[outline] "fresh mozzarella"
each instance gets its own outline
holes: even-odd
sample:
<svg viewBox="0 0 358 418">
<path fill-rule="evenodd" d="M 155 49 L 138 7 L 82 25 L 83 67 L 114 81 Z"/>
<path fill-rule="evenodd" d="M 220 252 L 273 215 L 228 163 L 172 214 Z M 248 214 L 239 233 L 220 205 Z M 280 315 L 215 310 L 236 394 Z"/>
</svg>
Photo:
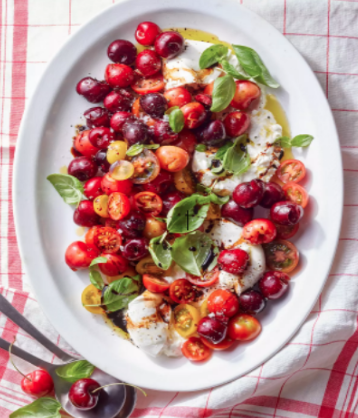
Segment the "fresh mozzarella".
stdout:
<svg viewBox="0 0 358 418">
<path fill-rule="evenodd" d="M 207 221 L 204 224 L 204 230 L 210 237 L 214 242 L 214 244 L 220 248 L 225 249 L 229 249 L 233 248 L 238 245 L 241 239 L 242 232 L 243 228 L 226 219 L 219 219 L 221 220 Z"/>
<path fill-rule="evenodd" d="M 162 351 L 162 355 L 163 354 L 170 357 L 177 357 L 182 356 L 181 348 L 186 339 L 179 335 L 176 331 L 172 325 L 169 326 L 168 337 L 167 341 Z"/>
<path fill-rule="evenodd" d="M 186 277 L 186 273 L 185 272 L 178 264 L 174 263 L 172 267 L 165 273 L 168 275 L 163 276 L 163 280 L 164 279 L 169 283 L 171 283 L 178 279 L 184 278 Z"/>
</svg>

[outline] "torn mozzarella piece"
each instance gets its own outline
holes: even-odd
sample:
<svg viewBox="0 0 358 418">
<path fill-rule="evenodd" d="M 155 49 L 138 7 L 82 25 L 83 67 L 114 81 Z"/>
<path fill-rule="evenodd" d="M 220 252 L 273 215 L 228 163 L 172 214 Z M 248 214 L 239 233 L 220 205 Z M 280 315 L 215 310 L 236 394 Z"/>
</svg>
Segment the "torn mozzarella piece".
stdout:
<svg viewBox="0 0 358 418">
<path fill-rule="evenodd" d="M 186 273 L 178 264 L 174 263 L 170 268 L 170 269 L 166 271 L 166 275 L 162 277 L 169 283 L 171 283 L 179 279 L 184 278 L 186 277 Z"/>
</svg>

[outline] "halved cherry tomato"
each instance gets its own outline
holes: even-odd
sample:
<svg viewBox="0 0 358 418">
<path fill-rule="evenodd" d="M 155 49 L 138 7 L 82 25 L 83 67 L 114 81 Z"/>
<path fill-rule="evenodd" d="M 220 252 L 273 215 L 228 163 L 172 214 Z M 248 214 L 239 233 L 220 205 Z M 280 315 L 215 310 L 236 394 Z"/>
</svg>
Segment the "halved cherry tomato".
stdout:
<svg viewBox="0 0 358 418">
<path fill-rule="evenodd" d="M 252 109 L 257 103 L 258 105 L 258 100 L 261 94 L 261 91 L 258 85 L 250 81 L 246 80 L 235 80 L 236 88 L 234 96 L 230 104 L 236 109 L 243 110 Z"/>
<path fill-rule="evenodd" d="M 288 226 L 275 224 L 277 232 L 277 238 L 279 239 L 283 239 L 285 240 L 293 237 L 297 232 L 299 228 L 299 223 L 296 223 L 298 224 Z"/>
<path fill-rule="evenodd" d="M 94 314 L 102 314 L 104 313 L 103 309 L 99 306 L 91 306 L 94 305 L 101 305 L 101 291 L 98 289 L 92 284 L 89 284 L 83 291 L 81 297 L 82 304 L 85 308 L 85 309 Z"/>
<path fill-rule="evenodd" d="M 262 328 L 260 322 L 254 317 L 250 315 L 246 314 L 238 314 L 232 318 L 229 322 L 228 329 L 228 336 L 235 340 L 243 341 L 247 341 L 255 339 L 260 333 Z"/>
<path fill-rule="evenodd" d="M 174 328 L 182 337 L 187 338 L 194 334 L 197 330 L 197 326 L 200 320 L 200 315 L 198 310 L 194 307 L 188 304 L 179 304 L 174 310 Z"/>
<path fill-rule="evenodd" d="M 131 206 L 129 198 L 124 194 L 119 192 L 114 192 L 109 196 L 108 203 L 108 208 L 109 216 L 114 220 L 120 220 L 126 217 L 129 213 L 131 209 Z"/>
<path fill-rule="evenodd" d="M 184 116 L 184 121 L 185 127 L 189 129 L 193 129 L 199 127 L 204 121 L 206 117 L 206 113 L 205 109 L 203 105 L 197 102 L 191 102 L 180 108 Z"/>
<path fill-rule="evenodd" d="M 142 278 L 145 288 L 154 293 L 162 293 L 169 289 L 170 285 L 166 280 L 159 276 L 155 276 L 150 274 L 144 274 Z"/>
<path fill-rule="evenodd" d="M 138 97 L 134 102 L 132 106 L 132 112 L 135 116 L 139 118 L 145 115 L 146 117 L 145 119 L 145 123 L 149 126 L 154 126 L 156 122 L 155 121 L 155 120 L 149 117 L 142 109 L 140 105 L 140 101 Z"/>
<path fill-rule="evenodd" d="M 283 190 L 287 199 L 288 200 L 292 202 L 302 206 L 302 209 L 306 207 L 309 199 L 309 195 L 303 187 L 299 185 L 294 182 L 290 182 L 285 185 L 284 184 Z"/>
<path fill-rule="evenodd" d="M 155 193 L 151 192 L 144 191 L 146 192 L 141 192 L 135 195 L 134 196 L 134 205 L 136 209 L 141 211 L 149 215 L 156 216 L 162 211 L 163 203 L 161 197 Z"/>
<path fill-rule="evenodd" d="M 211 356 L 211 352 L 210 348 L 205 345 L 200 338 L 194 337 L 190 337 L 183 345 L 181 350 L 182 350 L 183 355 L 192 361 L 202 361 L 206 360 Z"/>
<path fill-rule="evenodd" d="M 184 304 L 193 301 L 195 298 L 195 291 L 192 284 L 187 280 L 185 279 L 178 279 L 173 282 L 170 286 L 169 291 L 170 296 L 173 301 L 180 304 Z"/>
<path fill-rule="evenodd" d="M 220 317 L 227 318 L 231 317 L 237 313 L 239 309 L 239 300 L 235 294 L 227 290 L 221 289 L 216 289 L 208 298 L 208 309 L 210 312 L 215 314 L 215 316 Z"/>
<path fill-rule="evenodd" d="M 276 228 L 273 222 L 267 219 L 254 219 L 246 224 L 243 229 L 242 235 L 244 239 L 255 245 L 261 244 L 268 243 L 274 240 L 276 236 L 277 232 L 276 233 Z"/>
<path fill-rule="evenodd" d="M 156 155 L 152 152 L 146 149 L 144 149 L 141 153 L 133 157 L 131 161 L 134 167 L 134 173 L 132 179 L 131 179 L 134 184 L 145 184 L 150 182 L 154 180 L 158 175 L 160 171 L 160 164 L 158 159 Z"/>
<path fill-rule="evenodd" d="M 156 152 L 156 157 L 158 158 L 161 168 L 166 170 L 170 172 L 175 172 L 180 171 L 188 165 L 190 158 L 189 154 L 184 150 L 178 147 L 174 146 L 161 146 Z"/>
<path fill-rule="evenodd" d="M 282 240 L 276 240 L 270 243 L 263 246 L 266 258 L 267 268 L 271 270 L 274 270 L 286 273 L 293 271 L 296 267 L 299 261 L 299 253 L 295 245 L 288 241 L 280 239 Z"/>
<path fill-rule="evenodd" d="M 137 273 L 142 275 L 146 275 L 146 274 L 151 276 L 154 275 L 158 275 L 163 274 L 163 270 L 156 266 L 151 256 L 146 256 L 139 261 L 135 268 L 136 268 Z"/>
<path fill-rule="evenodd" d="M 189 91 L 183 87 L 176 87 L 168 90 L 164 93 L 164 97 L 167 99 L 169 108 L 172 107 L 177 106 L 181 107 L 191 102 L 193 100 Z"/>
<path fill-rule="evenodd" d="M 218 280 L 220 272 L 218 269 L 213 269 L 213 270 L 204 274 L 203 277 L 195 276 L 188 273 L 186 273 L 186 278 L 193 284 L 200 287 L 207 287 L 211 286 Z"/>
<path fill-rule="evenodd" d="M 163 77 L 161 74 L 159 74 L 152 77 L 146 78 L 138 78 L 131 86 L 132 89 L 137 93 L 142 95 L 155 92 L 158 92 L 164 89 L 165 85 Z"/>
<path fill-rule="evenodd" d="M 103 177 L 102 178 L 101 185 L 102 191 L 108 195 L 109 195 L 114 192 L 119 192 L 123 193 L 127 195 L 131 192 L 133 185 L 132 181 L 128 179 L 124 180 L 115 180 L 115 179 L 111 177 L 109 173 L 108 173 Z"/>
<path fill-rule="evenodd" d="M 202 318 L 206 318 L 204 317 L 209 316 L 210 312 L 208 308 L 208 301 L 209 300 L 205 299 L 200 306 L 199 310 L 200 310 L 201 319 Z"/>
<path fill-rule="evenodd" d="M 224 340 L 221 342 L 217 344 L 215 344 L 203 337 L 200 337 L 202 342 L 208 347 L 214 350 L 215 350 L 219 351 L 224 350 L 230 347 L 234 344 L 235 341 L 229 337 L 227 335 Z"/>
<path fill-rule="evenodd" d="M 166 231 L 167 227 L 165 222 L 162 222 L 156 219 L 151 216 L 147 216 L 145 227 L 143 231 L 143 236 L 149 240 L 155 237 L 157 237 L 161 235 Z"/>
<path fill-rule="evenodd" d="M 105 257 L 107 259 L 107 263 L 100 263 L 98 264 L 100 271 L 104 274 L 108 276 L 114 276 L 119 275 L 123 273 L 127 270 L 128 266 L 128 261 L 122 256 L 118 254 L 115 254 L 101 253 L 101 257 Z"/>
<path fill-rule="evenodd" d="M 305 177 L 306 173 L 305 165 L 301 161 L 293 159 L 283 161 L 278 168 L 276 173 L 278 178 L 284 183 L 294 182 L 297 183 L 301 181 Z"/>
<path fill-rule="evenodd" d="M 104 194 L 97 196 L 93 201 L 93 206 L 94 210 L 97 214 L 103 218 L 107 218 L 109 217 L 108 208 L 108 195 Z"/>
<path fill-rule="evenodd" d="M 196 192 L 195 185 L 195 181 L 192 173 L 188 167 L 184 168 L 184 169 L 174 173 L 174 184 L 177 190 L 187 195 L 191 195 Z"/>
<path fill-rule="evenodd" d="M 88 231 L 86 235 L 85 240 L 88 245 L 94 245 L 99 251 L 109 253 L 115 253 L 119 250 L 122 243 L 122 238 L 120 234 L 113 228 L 109 227 L 101 227 L 95 226 Z"/>
<path fill-rule="evenodd" d="M 68 266 L 74 271 L 82 269 L 88 268 L 93 259 L 98 256 L 98 250 L 93 246 L 88 244 L 81 241 L 76 241 L 69 245 L 65 253 L 65 261 Z"/>
</svg>

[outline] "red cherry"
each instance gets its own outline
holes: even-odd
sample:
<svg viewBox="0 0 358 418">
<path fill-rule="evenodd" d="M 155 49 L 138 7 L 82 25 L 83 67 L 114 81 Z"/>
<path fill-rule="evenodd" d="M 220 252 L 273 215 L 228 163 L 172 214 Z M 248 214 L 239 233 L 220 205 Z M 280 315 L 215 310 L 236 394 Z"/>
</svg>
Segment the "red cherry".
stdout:
<svg viewBox="0 0 358 418">
<path fill-rule="evenodd" d="M 87 198 L 91 200 L 92 200 L 99 196 L 103 194 L 102 188 L 101 187 L 102 177 L 93 177 L 93 178 L 87 181 L 84 185 L 84 193 Z"/>
<path fill-rule="evenodd" d="M 232 274 L 242 274 L 246 268 L 249 261 L 249 256 L 247 252 L 239 248 L 235 249 L 229 250 L 223 250 L 220 254 L 218 258 L 218 262 L 223 270 Z"/>
<path fill-rule="evenodd" d="M 88 410 L 93 409 L 97 405 L 100 393 L 99 391 L 93 393 L 94 390 L 100 388 L 100 384 L 96 381 L 92 379 L 88 378 L 84 378 L 79 380 L 72 385 L 69 392 L 69 398 L 72 404 L 77 408 L 83 410 Z"/>
<path fill-rule="evenodd" d="M 159 27 L 159 26 L 152 22 L 143 22 L 138 25 L 138 26 L 135 33 L 135 37 L 136 39 L 139 44 L 147 46 L 154 45 L 155 40 L 161 31 Z"/>
<path fill-rule="evenodd" d="M 184 40 L 183 36 L 179 33 L 174 31 L 167 31 L 169 32 L 164 32 L 157 36 L 155 40 L 155 50 L 161 57 L 171 59 L 178 55 L 184 51 Z"/>
<path fill-rule="evenodd" d="M 105 71 L 105 78 L 108 84 L 112 87 L 116 87 L 121 88 L 126 87 L 133 83 L 134 79 L 134 73 L 132 69 L 128 66 L 124 64 L 108 64 Z"/>
<path fill-rule="evenodd" d="M 154 75 L 158 73 L 161 69 L 162 64 L 159 55 L 155 51 L 149 50 L 145 50 L 137 55 L 135 63 L 136 67 L 141 74 L 145 77 L 149 77 Z"/>
<path fill-rule="evenodd" d="M 42 369 L 38 369 L 28 374 L 22 379 L 21 383 L 21 387 L 24 392 L 32 396 L 41 397 L 49 394 L 53 390 L 54 386 L 52 378 L 48 372 Z"/>
</svg>

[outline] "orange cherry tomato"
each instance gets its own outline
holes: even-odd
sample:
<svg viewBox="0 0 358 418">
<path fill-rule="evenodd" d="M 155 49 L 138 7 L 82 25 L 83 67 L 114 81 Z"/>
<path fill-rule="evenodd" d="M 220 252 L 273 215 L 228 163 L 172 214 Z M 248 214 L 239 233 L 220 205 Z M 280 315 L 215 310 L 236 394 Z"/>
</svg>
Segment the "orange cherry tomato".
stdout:
<svg viewBox="0 0 358 418">
<path fill-rule="evenodd" d="M 222 317 L 227 318 L 231 317 L 237 313 L 239 309 L 239 301 L 236 295 L 228 290 L 222 289 L 218 289 L 211 293 L 208 299 L 207 306 L 209 311 L 214 314 L 218 317 Z"/>
<path fill-rule="evenodd" d="M 287 199 L 288 200 L 292 202 L 302 206 L 304 208 L 306 207 L 309 199 L 309 195 L 303 187 L 299 185 L 294 182 L 290 182 L 285 185 L 284 184 L 283 190 Z"/>
<path fill-rule="evenodd" d="M 108 211 L 111 218 L 112 219 L 117 221 L 122 219 L 126 217 L 129 213 L 131 208 L 130 200 L 129 199 L 125 194 L 118 192 L 114 192 L 109 196 L 108 203 Z"/>
<path fill-rule="evenodd" d="M 142 109 L 140 105 L 140 101 L 138 97 L 134 102 L 132 106 L 132 112 L 135 116 L 139 118 L 145 115 L 146 116 L 145 123 L 149 126 L 154 126 L 155 124 L 155 120 L 149 117 Z"/>
<path fill-rule="evenodd" d="M 187 280 L 185 279 L 178 279 L 173 282 L 170 286 L 169 291 L 170 296 L 173 301 L 180 304 L 185 304 L 190 302 L 194 300 L 195 298 L 195 291 L 192 284 Z"/>
<path fill-rule="evenodd" d="M 206 117 L 206 111 L 203 105 L 197 102 L 191 102 L 180 108 L 184 116 L 184 124 L 186 128 L 192 129 L 196 128 L 201 125 L 204 121 Z"/>
<path fill-rule="evenodd" d="M 247 341 L 255 339 L 260 333 L 262 328 L 260 322 L 254 317 L 250 315 L 246 314 L 237 314 L 229 321 L 228 328 L 228 336 L 232 339 L 242 341 Z"/>
<path fill-rule="evenodd" d="M 156 151 L 156 155 L 159 161 L 161 168 L 162 168 L 170 172 L 176 172 L 181 170 L 186 167 L 189 162 L 190 158 L 189 154 L 184 150 L 178 147 L 174 146 L 162 146 Z"/>
<path fill-rule="evenodd" d="M 275 224 L 277 232 L 277 238 L 285 240 L 293 237 L 297 232 L 299 228 L 299 223 L 296 223 L 298 224 L 286 226 L 288 225 L 283 225 Z"/>
<path fill-rule="evenodd" d="M 186 341 L 185 341 L 182 347 L 182 352 L 185 357 L 192 361 L 203 361 L 208 359 L 211 355 L 211 350 L 208 346 L 204 344 L 200 338 L 195 337 L 191 337 Z"/>
<path fill-rule="evenodd" d="M 299 260 L 299 253 L 297 249 L 294 244 L 288 241 L 280 239 L 271 242 L 263 246 L 265 254 L 267 266 L 268 270 L 274 270 L 279 271 L 284 273 L 288 273 L 294 270 L 298 264 Z"/>
<path fill-rule="evenodd" d="M 203 337 L 200 337 L 202 342 L 208 347 L 212 349 L 213 350 L 219 351 L 228 349 L 230 347 L 234 344 L 235 341 L 229 337 L 227 336 L 223 341 L 217 344 L 215 344 Z"/>
<path fill-rule="evenodd" d="M 165 85 L 163 77 L 161 74 L 159 74 L 152 77 L 147 78 L 143 78 L 139 77 L 131 86 L 132 89 L 137 93 L 142 95 L 150 93 L 158 92 L 164 89 Z"/>
<path fill-rule="evenodd" d="M 156 216 L 162 211 L 163 203 L 161 197 L 155 193 L 151 192 L 144 191 L 146 192 L 141 192 L 135 195 L 134 196 L 134 205 L 136 209 L 141 211 L 148 215 Z"/>
<path fill-rule="evenodd" d="M 276 173 L 278 178 L 284 183 L 294 182 L 297 183 L 301 181 L 306 175 L 306 170 L 304 165 L 301 161 L 293 159 L 283 161 L 278 168 Z"/>
<path fill-rule="evenodd" d="M 96 247 L 99 251 L 109 253 L 114 253 L 118 252 L 122 243 L 122 238 L 120 234 L 114 228 L 108 227 L 102 227 L 96 226 L 91 228 L 90 228 L 85 237 L 85 240 L 88 245 L 92 245 Z"/>
<path fill-rule="evenodd" d="M 142 278 L 145 288 L 154 293 L 162 293 L 169 289 L 170 285 L 170 283 L 169 283 L 162 278 L 158 276 L 156 276 L 149 274 L 144 274 Z"/>
<path fill-rule="evenodd" d="M 200 277 L 192 275 L 188 273 L 186 273 L 186 278 L 193 284 L 200 287 L 206 287 L 211 286 L 218 280 L 220 272 L 218 269 L 215 269 L 210 272 L 206 272 L 203 277 Z"/>
<path fill-rule="evenodd" d="M 261 91 L 258 85 L 250 81 L 246 80 L 236 80 L 236 90 L 233 98 L 230 104 L 236 109 L 241 110 L 245 110 L 250 109 L 256 105 L 261 94 Z"/>
<path fill-rule="evenodd" d="M 214 86 L 214 81 L 212 82 L 206 86 L 204 90 L 204 94 L 212 95 L 213 90 Z"/>
</svg>

